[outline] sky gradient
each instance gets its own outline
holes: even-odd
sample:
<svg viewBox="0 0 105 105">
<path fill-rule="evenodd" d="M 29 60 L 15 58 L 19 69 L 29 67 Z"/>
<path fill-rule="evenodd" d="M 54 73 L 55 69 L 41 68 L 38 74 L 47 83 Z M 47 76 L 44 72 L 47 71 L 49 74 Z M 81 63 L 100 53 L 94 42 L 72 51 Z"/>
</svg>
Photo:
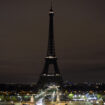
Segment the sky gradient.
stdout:
<svg viewBox="0 0 105 105">
<path fill-rule="evenodd" d="M 105 0 L 54 0 L 54 9 L 55 13 L 54 20 L 54 30 L 55 40 L 56 54 L 58 58 L 58 63 L 60 71 L 63 75 L 64 80 L 67 80 L 75 82 L 82 82 L 86 81 L 95 82 L 105 82 Z M 44 66 L 44 58 L 46 55 L 47 51 L 49 20 L 49 16 L 48 16 L 50 5 L 50 0 L 0 0 L 0 83 L 4 82 L 15 83 L 31 83 L 37 81 L 42 70 Z"/>
</svg>

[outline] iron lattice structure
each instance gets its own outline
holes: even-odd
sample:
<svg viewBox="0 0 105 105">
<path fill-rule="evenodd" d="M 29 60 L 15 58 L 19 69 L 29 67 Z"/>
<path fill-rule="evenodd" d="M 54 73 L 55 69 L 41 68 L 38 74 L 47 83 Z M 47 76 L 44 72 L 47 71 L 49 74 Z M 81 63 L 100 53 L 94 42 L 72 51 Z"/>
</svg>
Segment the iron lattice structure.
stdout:
<svg viewBox="0 0 105 105">
<path fill-rule="evenodd" d="M 39 80 L 37 84 L 39 86 L 43 86 L 47 84 L 52 84 L 52 83 L 60 85 L 61 84 L 63 80 L 60 72 L 58 66 L 57 62 L 57 58 L 55 52 L 54 37 L 54 27 L 53 22 L 54 24 L 53 20 L 54 22 L 54 12 L 52 7 L 52 3 L 51 1 L 51 6 L 49 14 L 49 34 L 48 43 L 47 56 L 45 58 L 45 63 L 44 68 L 40 76 Z M 54 66 L 54 73 L 51 73 L 50 75 L 49 70 L 49 66 L 52 65 Z"/>
</svg>

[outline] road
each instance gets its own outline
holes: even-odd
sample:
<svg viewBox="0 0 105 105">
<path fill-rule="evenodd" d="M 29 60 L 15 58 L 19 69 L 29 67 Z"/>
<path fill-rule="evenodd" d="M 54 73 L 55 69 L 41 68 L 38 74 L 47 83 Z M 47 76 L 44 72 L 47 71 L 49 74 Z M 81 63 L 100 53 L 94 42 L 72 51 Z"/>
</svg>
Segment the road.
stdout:
<svg viewBox="0 0 105 105">
<path fill-rule="evenodd" d="M 28 105 L 104 105 L 102 104 L 93 104 L 89 102 L 84 102 L 80 101 L 79 103 L 79 101 L 75 101 L 65 102 L 58 102 L 50 103 L 46 103 L 46 104 L 42 102 L 42 99 L 40 99 L 36 104 L 34 103 L 30 103 L 32 102 L 25 103 L 24 104 L 25 104 Z M 16 103 L 12 104 L 7 102 L 0 102 L 0 105 L 24 105 L 21 103 Z"/>
</svg>

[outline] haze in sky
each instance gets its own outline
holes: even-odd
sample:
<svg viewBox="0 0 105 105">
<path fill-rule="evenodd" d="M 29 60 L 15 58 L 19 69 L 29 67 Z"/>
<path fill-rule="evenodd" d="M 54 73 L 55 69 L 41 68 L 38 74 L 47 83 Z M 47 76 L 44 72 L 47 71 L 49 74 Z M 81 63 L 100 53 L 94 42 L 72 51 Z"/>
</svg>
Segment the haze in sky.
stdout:
<svg viewBox="0 0 105 105">
<path fill-rule="evenodd" d="M 54 30 L 55 40 L 56 54 L 58 58 L 58 62 L 59 68 L 63 76 L 64 80 L 67 80 L 75 82 L 93 81 L 96 82 L 105 82 L 105 0 L 54 0 L 54 9 L 55 13 L 54 20 Z M 4 82 L 29 83 L 38 81 L 39 76 L 43 69 L 44 65 L 44 58 L 47 52 L 49 17 L 50 0 L 0 0 L 0 82 Z"/>
</svg>

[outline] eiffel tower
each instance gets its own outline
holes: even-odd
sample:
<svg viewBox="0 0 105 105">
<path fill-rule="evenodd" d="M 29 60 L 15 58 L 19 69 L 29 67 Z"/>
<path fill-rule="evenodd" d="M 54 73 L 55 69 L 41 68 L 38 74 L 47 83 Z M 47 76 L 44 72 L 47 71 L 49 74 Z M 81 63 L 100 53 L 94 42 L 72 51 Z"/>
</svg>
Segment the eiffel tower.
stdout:
<svg viewBox="0 0 105 105">
<path fill-rule="evenodd" d="M 49 13 L 49 34 L 48 43 L 47 56 L 45 58 L 45 63 L 44 68 L 40 76 L 39 80 L 37 84 L 39 86 L 43 86 L 47 84 L 54 84 L 52 83 L 59 85 L 61 84 L 63 80 L 57 64 L 57 58 L 55 53 L 54 38 L 54 34 L 53 21 L 54 13 L 52 4 L 52 0 L 51 3 L 51 7 Z M 54 67 L 54 73 L 49 73 L 49 66 L 50 66 L 53 65 Z"/>
</svg>

